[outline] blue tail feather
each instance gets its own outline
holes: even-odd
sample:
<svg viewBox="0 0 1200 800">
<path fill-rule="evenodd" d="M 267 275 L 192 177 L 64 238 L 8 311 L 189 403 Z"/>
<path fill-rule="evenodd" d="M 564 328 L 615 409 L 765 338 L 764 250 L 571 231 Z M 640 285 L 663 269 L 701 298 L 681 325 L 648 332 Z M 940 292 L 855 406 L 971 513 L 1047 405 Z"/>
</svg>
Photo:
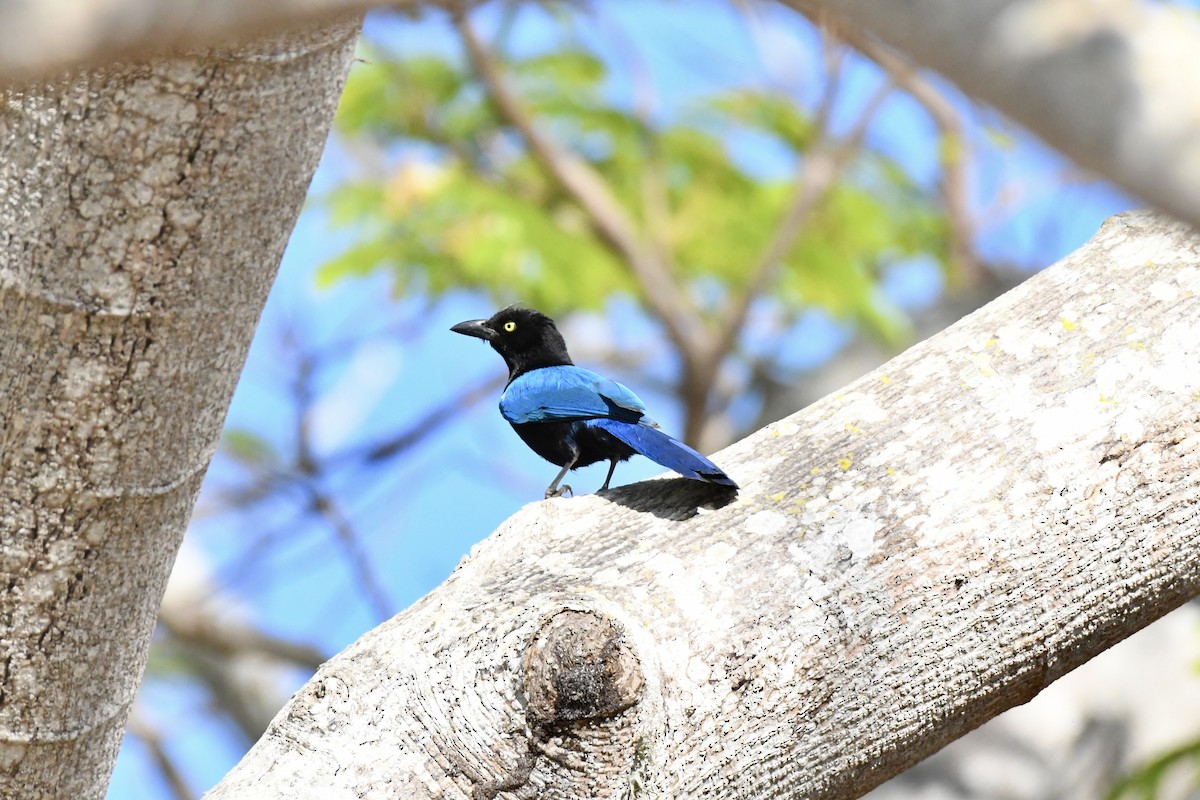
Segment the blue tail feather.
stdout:
<svg viewBox="0 0 1200 800">
<path fill-rule="evenodd" d="M 654 427 L 605 418 L 587 420 L 585 424 L 603 429 L 640 454 L 688 478 L 738 488 L 736 483 L 725 474 L 717 465 L 694 449 Z"/>
</svg>

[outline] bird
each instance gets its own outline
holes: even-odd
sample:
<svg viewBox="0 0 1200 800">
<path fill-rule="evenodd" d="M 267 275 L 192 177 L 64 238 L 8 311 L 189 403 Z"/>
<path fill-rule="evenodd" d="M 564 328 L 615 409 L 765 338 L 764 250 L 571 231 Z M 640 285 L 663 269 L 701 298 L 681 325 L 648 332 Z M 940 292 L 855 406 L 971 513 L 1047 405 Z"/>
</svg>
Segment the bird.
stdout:
<svg viewBox="0 0 1200 800">
<path fill-rule="evenodd" d="M 525 444 L 544 459 L 562 468 L 545 491 L 545 499 L 574 493 L 569 485 L 559 486 L 568 471 L 605 460 L 611 461 L 601 492 L 608 489 L 617 464 L 638 453 L 690 479 L 737 489 L 737 485 L 721 468 L 689 446 L 665 433 L 647 414 L 646 406 L 629 387 L 572 363 L 564 339 L 553 320 L 541 312 L 514 304 L 485 319 L 466 320 L 449 328 L 453 332 L 485 340 L 504 360 L 509 370 L 509 379 L 500 399 L 499 410 Z"/>
</svg>

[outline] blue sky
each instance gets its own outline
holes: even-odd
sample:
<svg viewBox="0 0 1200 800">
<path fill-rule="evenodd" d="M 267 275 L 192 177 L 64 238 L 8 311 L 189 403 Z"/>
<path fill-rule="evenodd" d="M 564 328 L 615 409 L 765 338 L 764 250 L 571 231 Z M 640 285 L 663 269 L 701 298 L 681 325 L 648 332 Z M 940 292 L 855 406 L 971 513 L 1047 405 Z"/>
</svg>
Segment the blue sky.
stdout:
<svg viewBox="0 0 1200 800">
<path fill-rule="evenodd" d="M 353 442 L 371 442 L 402 429 L 463 389 L 504 373 L 501 359 L 480 343 L 449 333 L 450 324 L 493 312 L 488 299 L 468 293 L 450 294 L 432 305 L 423 297 L 395 298 L 383 274 L 318 290 L 313 277 L 319 266 L 346 245 L 347 233 L 331 229 L 317 206 L 303 213 L 287 250 L 229 414 L 229 425 L 287 445 L 297 425 L 289 394 L 294 347 L 334 349 L 346 339 L 364 339 L 352 358 L 331 363 L 316 376 L 320 399 L 311 418 L 316 446 L 332 452 Z M 346 511 L 394 610 L 399 611 L 439 584 L 471 546 L 526 502 L 536 501 L 556 470 L 524 448 L 499 416 L 493 399 L 478 403 L 457 422 L 380 471 L 350 470 L 329 482 L 330 493 L 347 499 Z M 689 3 L 686 15 L 677 3 L 613 3 L 606 5 L 604 39 L 621 41 L 610 91 L 633 103 L 632 76 L 644 72 L 654 75 L 656 114 L 678 115 L 693 98 L 722 86 L 766 83 L 811 98 L 812 35 L 792 23 L 792 14 L 769 6 L 748 29 L 723 3 Z M 355 590 L 329 530 L 278 503 L 247 519 L 220 515 L 198 519 L 189 533 L 218 570 L 229 567 L 265 532 L 272 532 L 279 545 L 229 587 L 252 604 L 257 621 L 272 632 L 316 643 L 332 654 L 380 621 Z M 1116 191 L 1091 183 L 1049 192 L 1047 176 L 1063 172 L 1065 162 L 1025 136 L 1018 136 L 977 175 L 976 205 L 985 209 L 1001 180 L 1031 187 L 1032 200 L 988 229 L 979 246 L 985 254 L 1028 268 L 1050 263 L 1083 243 L 1107 216 L 1132 204 Z M 156 680 L 145 685 L 147 706 L 159 720 L 176 723 L 169 745 L 194 789 L 211 787 L 240 754 L 224 726 L 207 715 L 203 693 L 175 682 Z M 914 103 L 899 97 L 886 104 L 872 142 L 904 162 L 917 175 L 933 181 L 938 162 L 929 124 Z M 433 13 L 418 23 L 373 19 L 368 29 L 401 50 L 456 50 L 443 17 Z M 123 751 L 108 796 L 112 800 L 169 797 L 137 741 Z M 850 335 L 845 327 L 816 312 L 805 319 L 804 345 L 788 356 L 798 364 L 816 366 L 832 356 Z M 911 308 L 935 301 L 941 279 L 928 265 L 917 262 L 897 268 L 885 284 L 897 301 Z M 780 153 L 749 136 L 731 144 L 745 164 L 766 174 L 792 170 Z M 873 70 L 860 66 L 849 82 L 851 93 L 836 119 L 843 124 L 877 79 Z M 668 397 L 634 386 L 667 430 L 679 430 L 680 414 Z M 313 183 L 320 193 L 345 173 L 347 163 L 335 147 L 328 152 Z M 627 483 L 662 472 L 656 465 L 637 459 L 617 469 L 616 483 Z M 517 47 L 536 49 L 546 40 L 546 26 L 533 19 L 520 30 Z M 618 325 L 634 326 L 642 339 L 658 334 L 618 302 L 610 311 Z M 577 472 L 569 481 L 583 493 L 600 486 L 604 466 Z M 227 462 L 218 461 L 208 479 L 209 488 L 236 478 Z M 608 331 L 583 319 L 575 329 Z M 486 12 L 481 27 L 495 23 Z"/>
</svg>

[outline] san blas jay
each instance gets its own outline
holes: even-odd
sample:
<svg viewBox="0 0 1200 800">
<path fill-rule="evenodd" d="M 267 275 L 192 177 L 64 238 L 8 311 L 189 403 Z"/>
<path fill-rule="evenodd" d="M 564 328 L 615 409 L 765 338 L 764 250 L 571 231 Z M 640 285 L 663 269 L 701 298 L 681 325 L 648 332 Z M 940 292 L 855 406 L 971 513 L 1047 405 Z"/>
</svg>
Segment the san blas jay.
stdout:
<svg viewBox="0 0 1200 800">
<path fill-rule="evenodd" d="M 607 490 L 617 463 L 638 453 L 688 478 L 737 489 L 737 484 L 714 463 L 694 449 L 664 433 L 646 414 L 645 404 L 626 386 L 573 364 L 563 338 L 552 319 L 532 309 L 510 305 L 487 319 L 465 321 L 453 326 L 451 331 L 485 340 L 505 359 L 510 378 L 500 400 L 500 412 L 521 438 L 537 455 L 562 468 L 544 493 L 546 498 L 557 497 L 572 491 L 570 486 L 559 486 L 568 471 L 607 459 L 611 463 L 601 490 Z"/>
</svg>

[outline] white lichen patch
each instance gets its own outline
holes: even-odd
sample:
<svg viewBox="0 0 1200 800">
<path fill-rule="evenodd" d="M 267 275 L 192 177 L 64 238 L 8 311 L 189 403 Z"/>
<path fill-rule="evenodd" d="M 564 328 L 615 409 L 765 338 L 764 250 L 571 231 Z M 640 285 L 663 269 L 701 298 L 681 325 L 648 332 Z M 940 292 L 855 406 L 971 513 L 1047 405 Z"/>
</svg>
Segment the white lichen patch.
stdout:
<svg viewBox="0 0 1200 800">
<path fill-rule="evenodd" d="M 95 297 L 104 303 L 108 312 L 114 314 L 119 315 L 132 313 L 136 299 L 136 292 L 128 273 L 105 272 L 89 276 L 88 287 Z"/>
<path fill-rule="evenodd" d="M 1175 271 L 1175 280 L 1183 292 L 1188 295 L 1200 294 L 1200 268 L 1192 267 L 1182 267 Z"/>
<path fill-rule="evenodd" d="M 921 471 L 922 480 L 918 483 L 923 486 L 922 497 L 924 505 L 928 508 L 938 508 L 944 498 L 963 485 L 960 474 L 962 470 L 962 465 L 951 459 L 940 459 Z"/>
<path fill-rule="evenodd" d="M 818 577 L 814 574 L 810 574 L 805 580 L 801 591 L 802 595 L 808 597 L 814 604 L 821 604 L 833 596 L 834 592 L 828 583 Z"/>
<path fill-rule="evenodd" d="M 708 612 L 710 597 L 700 577 L 688 568 L 688 564 L 678 557 L 670 554 L 658 553 L 648 560 L 645 565 L 647 569 L 654 573 L 664 592 L 690 619 L 697 621 L 710 617 Z"/>
<path fill-rule="evenodd" d="M 1122 240 L 1109 249 L 1107 261 L 1112 269 L 1138 269 L 1157 268 L 1156 260 L 1160 260 L 1165 253 L 1174 253 L 1177 249 L 1177 243 L 1171 235 L 1156 233 L 1145 233 L 1136 237 L 1128 237 L 1120 232 L 1113 233 Z"/>
<path fill-rule="evenodd" d="M 844 542 L 851 552 L 856 560 L 861 560 L 866 558 L 875 551 L 875 538 L 882 527 L 882 522 L 876 517 L 872 515 L 852 516 L 843 527 L 841 533 Z"/>
<path fill-rule="evenodd" d="M 1117 403 L 1125 393 L 1126 384 L 1130 377 L 1131 373 L 1130 365 L 1123 359 L 1118 357 L 1112 357 L 1097 367 L 1093 376 L 1093 385 L 1097 394 Z"/>
<path fill-rule="evenodd" d="M 805 511 L 804 523 L 820 530 L 815 536 L 805 538 L 802 546 L 789 548 L 788 552 L 803 569 L 823 571 L 865 558 L 875 550 L 875 536 L 883 526 L 877 515 L 839 505 L 831 505 L 826 511 L 816 514 Z"/>
<path fill-rule="evenodd" d="M 750 515 L 745 524 L 745 529 L 747 533 L 753 536 L 778 537 L 791 526 L 791 522 L 785 514 L 772 510 L 763 510 Z"/>
<path fill-rule="evenodd" d="M 911 451 L 907 443 L 897 438 L 890 439 L 871 454 L 864 458 L 862 462 L 863 466 L 873 468 L 886 467 L 902 461 L 905 455 Z"/>
<path fill-rule="evenodd" d="M 1146 424 L 1147 419 L 1153 419 L 1159 409 L 1158 404 L 1152 400 L 1141 396 L 1132 401 L 1121 404 L 1118 412 L 1113 422 L 1111 430 L 1114 438 L 1128 442 L 1138 442 L 1144 439 L 1147 431 Z"/>
<path fill-rule="evenodd" d="M 1030 431 L 1038 451 L 1048 452 L 1095 438 L 1102 438 L 1107 428 L 1106 420 L 1113 416 L 1111 404 L 1102 403 L 1100 395 L 1091 386 L 1068 392 L 1056 406 L 1042 410 L 1034 419 Z"/>
<path fill-rule="evenodd" d="M 790 437 L 796 435 L 799 431 L 799 426 L 795 423 L 787 419 L 768 425 L 766 430 L 769 435 L 776 436 Z"/>
<path fill-rule="evenodd" d="M 1058 338 L 1051 329 L 1041 328 L 1028 328 L 1018 322 L 1013 322 L 999 328 L 997 332 L 997 349 L 1021 361 L 1029 359 L 1037 348 L 1052 348 L 1057 344 Z"/>
<path fill-rule="evenodd" d="M 46 492 L 65 485 L 67 476 L 65 468 L 55 465 L 45 463 L 32 480 L 31 484 L 38 492 Z"/>
<path fill-rule="evenodd" d="M 874 484 L 860 489 L 856 496 L 856 500 L 860 508 L 874 503 L 882 497 L 883 492 L 879 485 Z"/>
<path fill-rule="evenodd" d="M 1149 384 L 1160 390 L 1176 394 L 1190 395 L 1200 387 L 1200 321 L 1168 327 L 1151 350 L 1160 360 L 1150 371 Z"/>
<path fill-rule="evenodd" d="M 711 677 L 711 668 L 704 660 L 698 657 L 694 657 L 688 660 L 685 674 L 689 680 L 696 684 L 707 683 Z"/>
<path fill-rule="evenodd" d="M 973 523 L 982 510 L 1003 502 L 1015 470 L 1027 469 L 1030 465 L 1006 466 L 1002 452 L 990 452 L 973 458 L 945 458 L 918 473 L 918 480 L 913 483 L 921 498 L 915 507 L 892 510 L 892 516 L 900 518 L 905 526 L 916 534 L 921 547 L 936 550 L 955 541 L 966 531 L 981 533 Z M 919 513 L 922 508 L 928 513 Z"/>
<path fill-rule="evenodd" d="M 1147 287 L 1148 294 L 1154 299 L 1161 302 L 1169 302 L 1174 300 L 1180 295 L 1179 287 L 1165 281 L 1155 281 Z"/>
<path fill-rule="evenodd" d="M 887 412 L 879 404 L 874 395 L 856 392 L 846 395 L 845 399 L 833 413 L 830 419 L 836 424 L 857 427 L 879 422 L 887 418 Z"/>
<path fill-rule="evenodd" d="M 800 579 L 801 574 L 795 563 L 790 561 L 786 561 L 779 564 L 774 573 L 775 580 L 781 584 L 788 585 L 793 585 Z M 797 545 L 791 542 L 788 546 L 789 551 Z"/>
<path fill-rule="evenodd" d="M 53 569 L 32 574 L 23 584 L 23 598 L 30 606 L 37 607 L 46 605 L 61 593 L 61 589 L 65 584 L 68 576 L 67 572 L 61 569 Z"/>
<path fill-rule="evenodd" d="M 726 579 L 732 562 L 739 549 L 726 541 L 718 541 L 701 552 L 695 563 L 702 580 L 709 585 L 711 591 L 719 596 L 728 583 Z"/>
</svg>

